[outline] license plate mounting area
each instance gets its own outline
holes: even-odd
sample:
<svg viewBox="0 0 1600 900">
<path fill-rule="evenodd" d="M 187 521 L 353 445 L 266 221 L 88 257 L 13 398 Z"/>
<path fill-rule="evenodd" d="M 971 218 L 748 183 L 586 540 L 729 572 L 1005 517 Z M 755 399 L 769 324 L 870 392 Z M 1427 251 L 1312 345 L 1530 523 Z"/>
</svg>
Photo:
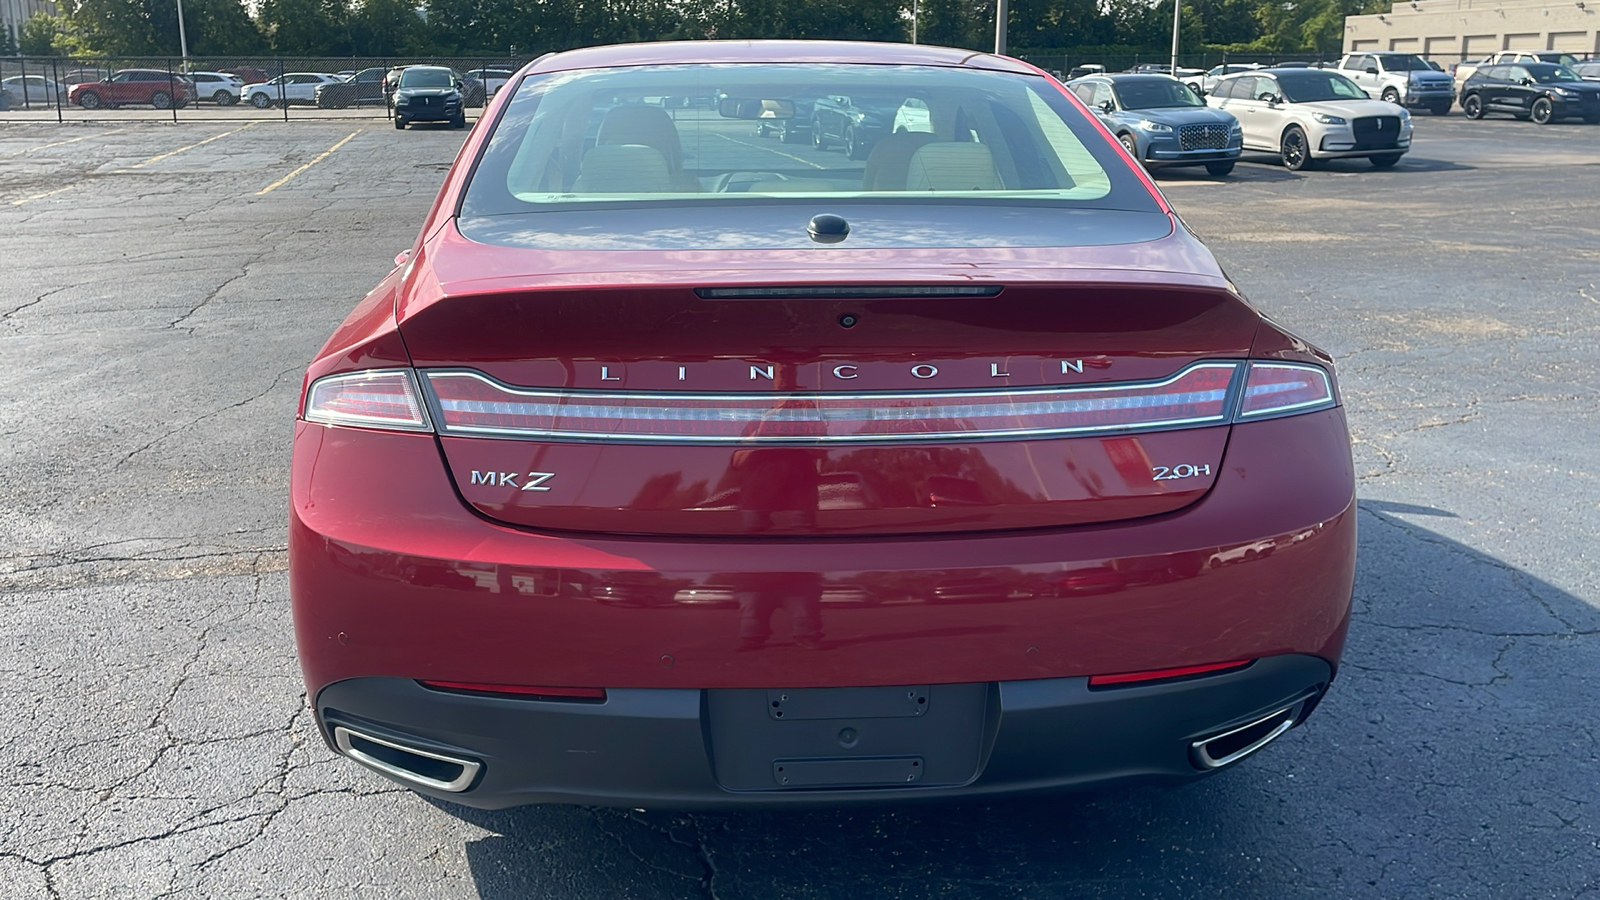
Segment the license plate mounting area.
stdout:
<svg viewBox="0 0 1600 900">
<path fill-rule="evenodd" d="M 706 715 L 714 773 L 722 787 L 731 791 L 782 791 L 962 785 L 977 777 L 988 724 L 994 686 L 979 683 L 950 685 L 707 691 Z"/>
</svg>

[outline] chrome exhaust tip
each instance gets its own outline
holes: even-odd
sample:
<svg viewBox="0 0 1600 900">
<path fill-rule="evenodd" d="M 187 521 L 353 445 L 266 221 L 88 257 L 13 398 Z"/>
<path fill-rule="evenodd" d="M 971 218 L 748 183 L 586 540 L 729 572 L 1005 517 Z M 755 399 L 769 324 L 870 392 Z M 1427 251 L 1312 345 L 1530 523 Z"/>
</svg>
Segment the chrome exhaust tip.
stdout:
<svg viewBox="0 0 1600 900">
<path fill-rule="evenodd" d="M 1282 735 L 1294 725 L 1303 700 L 1295 703 L 1223 732 L 1191 743 L 1191 759 L 1197 767 L 1207 771 L 1222 768 L 1256 752 Z"/>
<path fill-rule="evenodd" d="M 402 744 L 390 739 L 355 730 L 346 725 L 336 724 L 331 727 L 335 745 L 345 755 L 381 773 L 402 781 L 436 790 L 457 793 L 466 791 L 473 783 L 483 766 L 481 762 Z"/>
</svg>

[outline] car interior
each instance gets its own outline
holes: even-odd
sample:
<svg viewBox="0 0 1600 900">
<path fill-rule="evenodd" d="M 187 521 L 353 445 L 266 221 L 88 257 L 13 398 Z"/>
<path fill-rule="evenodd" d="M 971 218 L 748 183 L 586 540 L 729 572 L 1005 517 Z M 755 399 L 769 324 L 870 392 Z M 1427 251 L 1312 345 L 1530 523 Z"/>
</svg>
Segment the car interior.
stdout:
<svg viewBox="0 0 1600 900">
<path fill-rule="evenodd" d="M 508 157 L 504 187 L 517 200 L 536 203 L 707 194 L 856 195 L 881 192 L 989 193 L 1017 192 L 1090 199 L 1109 193 L 1109 178 L 1066 119 L 1072 106 L 1044 79 L 997 73 L 964 73 L 955 80 L 944 70 L 908 71 L 902 86 L 885 94 L 882 72 L 852 72 L 853 66 L 702 67 L 688 80 L 680 67 L 672 67 L 678 80 L 635 69 L 527 78 L 490 142 L 488 155 Z M 775 120 L 805 132 L 805 143 L 787 143 L 764 135 Z M 857 154 L 845 152 L 839 134 L 859 143 Z M 870 96 L 851 80 L 871 83 Z M 973 79 L 994 81 L 988 88 L 974 86 Z"/>
</svg>

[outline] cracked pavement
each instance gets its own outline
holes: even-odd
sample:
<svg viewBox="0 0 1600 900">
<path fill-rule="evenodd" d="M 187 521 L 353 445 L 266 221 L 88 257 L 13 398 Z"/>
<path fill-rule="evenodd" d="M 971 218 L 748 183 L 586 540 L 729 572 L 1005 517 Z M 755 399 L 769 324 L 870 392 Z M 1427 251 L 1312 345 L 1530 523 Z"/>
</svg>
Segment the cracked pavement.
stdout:
<svg viewBox="0 0 1600 900">
<path fill-rule="evenodd" d="M 1355 619 L 1340 680 L 1312 720 L 1237 769 L 1179 790 L 1130 790 L 974 804 L 845 811 L 718 814 L 538 807 L 486 813 L 426 800 L 330 753 L 315 732 L 302 693 L 288 612 L 284 531 L 290 426 L 304 362 L 410 241 L 461 138 L 447 130 L 368 131 L 266 197 L 254 195 L 349 133 L 347 122 L 263 124 L 124 173 L 128 167 L 238 126 L 222 123 L 0 126 L 0 225 L 8 237 L 0 309 L 0 621 L 9 651 L 0 661 L 0 894 L 7 898 L 302 897 L 544 898 L 989 897 L 1600 897 L 1600 461 L 1599 232 L 1586 202 L 1600 191 L 1595 128 L 1419 117 L 1417 150 L 1390 173 L 1354 161 L 1299 175 L 1249 161 L 1223 181 L 1190 171 L 1159 176 L 1170 199 L 1260 307 L 1338 357 L 1363 500 Z"/>
</svg>

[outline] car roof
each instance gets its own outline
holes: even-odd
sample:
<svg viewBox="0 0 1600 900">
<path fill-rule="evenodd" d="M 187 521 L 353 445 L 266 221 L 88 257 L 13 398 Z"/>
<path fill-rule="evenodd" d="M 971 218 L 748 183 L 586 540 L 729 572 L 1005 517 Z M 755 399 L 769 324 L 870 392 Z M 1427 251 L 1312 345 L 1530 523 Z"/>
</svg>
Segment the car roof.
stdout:
<svg viewBox="0 0 1600 900">
<path fill-rule="evenodd" d="M 917 44 L 834 41 L 773 41 L 704 41 L 625 44 L 580 49 L 547 55 L 534 61 L 529 68 L 530 73 L 606 67 L 698 63 L 842 63 L 949 66 L 1033 74 L 1037 71 L 1022 62 L 985 53 Z"/>
</svg>

